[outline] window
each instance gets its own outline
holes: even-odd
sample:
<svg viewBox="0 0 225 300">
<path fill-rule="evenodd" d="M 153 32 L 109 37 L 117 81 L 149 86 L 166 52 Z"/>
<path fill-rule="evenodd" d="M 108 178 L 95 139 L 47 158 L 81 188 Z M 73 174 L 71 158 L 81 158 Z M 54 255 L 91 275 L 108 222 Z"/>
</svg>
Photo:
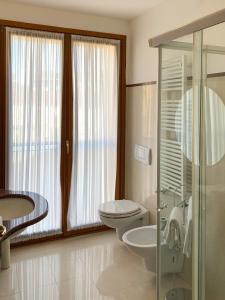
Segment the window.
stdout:
<svg viewBox="0 0 225 300">
<path fill-rule="evenodd" d="M 69 205 L 68 224 L 70 229 L 89 225 L 99 223 L 98 208 L 100 204 L 115 199 L 116 173 L 117 149 L 117 123 L 118 101 L 118 53 L 119 45 L 118 41 L 77 36 L 72 36 L 72 60 L 73 82 L 73 158 L 71 188 Z"/>
<path fill-rule="evenodd" d="M 9 189 L 19 191 L 30 191 L 38 193 L 45 197 L 48 201 L 49 205 L 49 215 L 42 221 L 33 226 L 27 228 L 23 235 L 36 234 L 44 235 L 50 232 L 56 232 L 61 231 L 61 199 L 60 176 L 61 142 L 61 120 L 62 98 L 62 78 L 63 62 L 62 58 L 63 50 L 63 35 L 14 29 L 8 29 L 8 51 L 9 55 L 8 90 L 8 171 L 7 181 Z"/>
<path fill-rule="evenodd" d="M 0 107 L 0 120 L 4 127 L 0 129 L 0 139 L 5 146 L 0 151 L 0 185 L 4 188 L 19 191 L 27 191 L 36 192 L 46 198 L 49 204 L 49 214 L 44 220 L 26 229 L 20 236 L 16 238 L 16 242 L 53 235 L 66 236 L 89 230 L 97 230 L 101 224 L 98 215 L 98 205 L 104 202 L 123 198 L 125 114 L 125 55 L 126 45 L 124 36 L 109 34 L 85 32 L 60 28 L 49 27 L 49 33 L 46 26 L 13 22 L 7 21 L 0 32 Z M 6 94 L 2 87 L 6 86 Z"/>
</svg>

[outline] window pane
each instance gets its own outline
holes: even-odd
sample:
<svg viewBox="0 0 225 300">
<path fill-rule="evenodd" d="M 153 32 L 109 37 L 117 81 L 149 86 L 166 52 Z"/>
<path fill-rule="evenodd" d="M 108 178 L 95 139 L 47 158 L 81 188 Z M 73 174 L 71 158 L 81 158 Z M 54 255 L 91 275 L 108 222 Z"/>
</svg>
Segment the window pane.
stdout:
<svg viewBox="0 0 225 300">
<path fill-rule="evenodd" d="M 49 213 L 46 219 L 29 228 L 22 234 L 26 236 L 32 234 L 44 235 L 61 230 L 61 198 L 60 175 L 61 137 L 61 117 L 62 95 L 62 59 L 63 35 L 31 31 L 12 29 L 8 29 L 9 80 L 8 93 L 8 170 L 7 178 L 8 180 L 8 188 L 14 190 L 32 191 L 40 194 L 46 198 L 49 204 Z"/>
<path fill-rule="evenodd" d="M 100 204 L 115 199 L 116 170 L 117 152 L 117 125 L 118 103 L 118 42 L 101 39 L 73 36 L 72 41 L 73 68 L 73 156 L 72 177 L 69 208 L 68 223 L 69 229 L 74 228 L 93 225 L 100 222 L 98 214 L 98 208 Z"/>
</svg>

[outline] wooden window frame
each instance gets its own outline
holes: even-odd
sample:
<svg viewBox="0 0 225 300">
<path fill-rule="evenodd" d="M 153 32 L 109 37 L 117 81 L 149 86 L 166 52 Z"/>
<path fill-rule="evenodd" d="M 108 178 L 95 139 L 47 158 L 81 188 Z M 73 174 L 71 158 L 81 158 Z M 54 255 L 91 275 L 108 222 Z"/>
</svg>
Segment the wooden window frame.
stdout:
<svg viewBox="0 0 225 300">
<path fill-rule="evenodd" d="M 70 187 L 72 170 L 72 148 L 68 156 L 66 152 L 66 143 L 68 140 L 72 147 L 73 131 L 73 98 L 72 75 L 72 66 L 71 35 L 78 35 L 111 39 L 120 40 L 120 46 L 119 83 L 118 116 L 118 130 L 117 163 L 116 186 L 115 196 L 118 200 L 124 198 L 125 190 L 125 135 L 126 113 L 126 35 L 99 32 L 59 27 L 20 22 L 5 20 L 0 20 L 0 145 L 0 188 L 4 189 L 6 184 L 5 182 L 6 164 L 6 146 L 7 98 L 6 88 L 7 84 L 6 65 L 6 32 L 5 27 L 21 28 L 22 29 L 44 31 L 64 34 L 63 75 L 62 116 L 61 139 L 61 178 L 62 200 L 62 233 L 15 243 L 13 247 L 21 246 L 69 237 L 101 231 L 109 229 L 104 225 L 72 230 L 68 231 L 67 224 L 67 215 L 68 211 Z"/>
</svg>

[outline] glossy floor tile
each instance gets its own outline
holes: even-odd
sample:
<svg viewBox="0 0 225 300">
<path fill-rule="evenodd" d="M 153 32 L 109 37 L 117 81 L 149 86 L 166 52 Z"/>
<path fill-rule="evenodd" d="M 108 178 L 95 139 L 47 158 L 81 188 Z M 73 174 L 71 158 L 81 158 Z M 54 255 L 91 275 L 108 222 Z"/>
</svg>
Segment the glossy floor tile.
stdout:
<svg viewBox="0 0 225 300">
<path fill-rule="evenodd" d="M 62 240 L 19 248 L 12 250 L 12 260 L 10 269 L 0 272 L 0 300 L 138 300 L 156 300 L 155 293 L 156 279 L 155 274 L 148 272 L 144 267 L 142 259 L 134 255 L 126 248 L 124 244 L 117 239 L 114 231 L 109 231 L 100 233 Z"/>
</svg>

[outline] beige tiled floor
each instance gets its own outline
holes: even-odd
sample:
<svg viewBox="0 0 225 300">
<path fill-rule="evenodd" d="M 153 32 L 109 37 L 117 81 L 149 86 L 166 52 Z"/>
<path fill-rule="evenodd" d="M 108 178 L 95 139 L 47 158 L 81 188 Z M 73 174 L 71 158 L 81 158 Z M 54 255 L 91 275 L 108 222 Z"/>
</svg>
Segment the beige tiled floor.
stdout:
<svg viewBox="0 0 225 300">
<path fill-rule="evenodd" d="M 10 269 L 4 271 L 0 271 L 0 300 L 156 300 L 156 275 L 146 270 L 143 264 L 143 260 L 129 251 L 122 242 L 117 239 L 114 230 L 105 232 L 30 246 L 14 249 L 11 252 L 11 265 Z M 162 293 L 162 299 L 164 300 L 166 291 L 174 287 L 189 287 L 186 283 L 176 275 L 165 275 L 162 279 L 163 292 Z"/>
<path fill-rule="evenodd" d="M 107 231 L 107 232 L 41 244 L 15 249 L 12 250 L 12 260 L 10 269 L 5 271 L 0 272 L 0 300 L 101 300 L 155 300 L 155 274 L 149 272 L 144 268 L 142 259 L 132 254 L 128 250 L 116 237 L 114 231 Z"/>
</svg>

